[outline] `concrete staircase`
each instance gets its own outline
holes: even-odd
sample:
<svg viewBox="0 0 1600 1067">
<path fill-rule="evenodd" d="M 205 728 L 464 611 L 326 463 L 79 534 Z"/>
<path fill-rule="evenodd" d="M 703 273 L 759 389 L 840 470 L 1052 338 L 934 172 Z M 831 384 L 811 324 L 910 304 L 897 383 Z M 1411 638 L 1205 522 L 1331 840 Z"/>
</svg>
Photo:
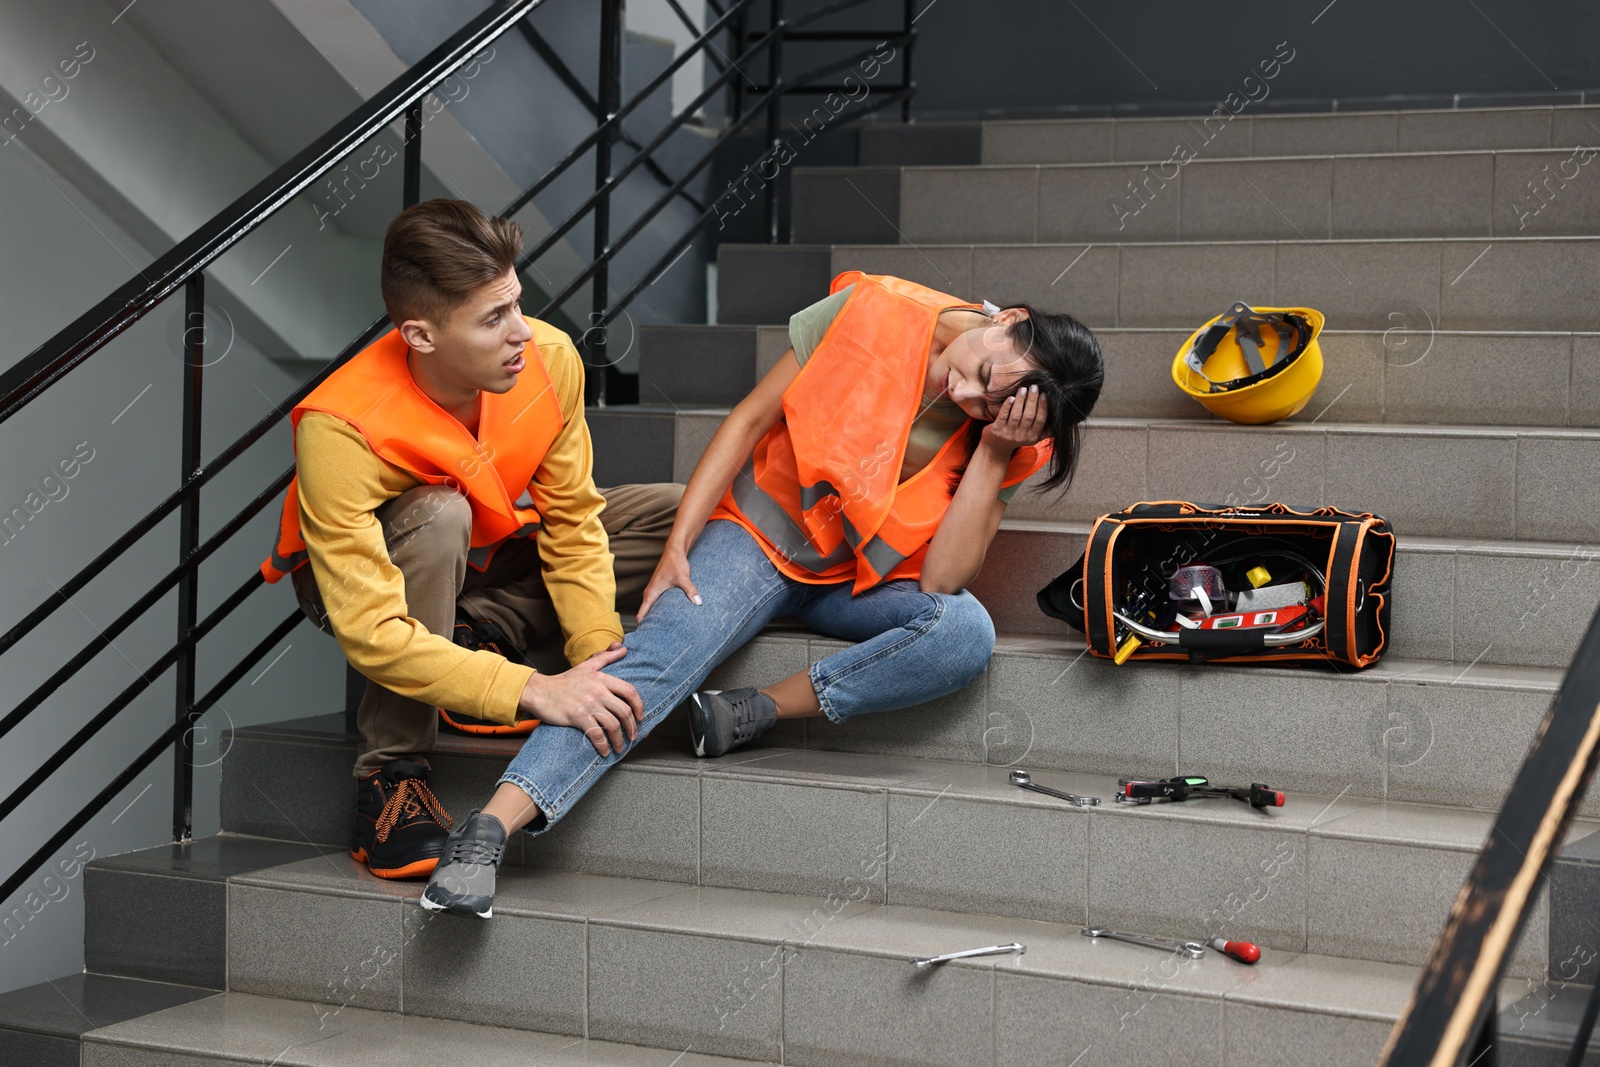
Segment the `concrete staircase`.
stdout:
<svg viewBox="0 0 1600 1067">
<path fill-rule="evenodd" d="M 1371 1063 L 1400 1010 L 1600 596 L 1600 536 L 1588 506 L 1600 456 L 1600 320 L 1591 299 L 1600 264 L 1595 177 L 1584 164 L 1521 231 L 1509 211 L 1525 176 L 1559 169 L 1600 108 L 1238 118 L 1208 143 L 1188 120 L 1093 120 L 863 129 L 860 168 L 796 172 L 793 245 L 721 248 L 718 325 L 643 329 L 640 407 L 590 411 L 600 482 L 686 478 L 720 419 L 788 345 L 782 324 L 844 268 L 897 273 L 965 296 L 1024 299 L 1079 314 L 1104 340 L 1109 377 L 1075 487 L 1064 501 L 1019 494 L 974 589 L 1003 631 L 990 670 L 966 690 L 921 708 L 847 723 L 790 723 L 729 758 L 695 761 L 673 716 L 549 836 L 512 845 L 494 921 L 478 924 L 420 912 L 417 884 L 384 884 L 347 859 L 352 739 L 336 714 L 237 731 L 223 769 L 223 836 L 94 862 L 87 878 L 89 975 L 75 987 L 0 996 L 0 1036 L 85 1064 L 416 1062 L 686 1064 L 736 1060 L 806 1064 Z M 1228 497 L 1375 509 L 1400 533 L 1391 654 L 1365 673 L 1108 664 L 1034 607 L 1034 591 L 1076 559 L 1091 517 L 1141 499 Z M 1302 417 L 1251 429 L 1213 421 L 1172 387 L 1166 366 L 1185 334 L 1235 300 L 1316 306 L 1328 314 L 1327 377 Z M 1600 802 L 1588 799 L 1529 921 L 1502 991 L 1502 1063 L 1551 1063 L 1600 968 Z M 1289 806 L 1263 814 L 1228 800 L 1132 810 L 1109 803 L 1116 776 L 1184 772 L 1288 789 Z M 841 642 L 778 625 L 722 665 L 711 685 L 765 684 L 830 653 Z M 514 745 L 450 738 L 434 761 L 439 796 L 458 817 L 483 801 Z M 1079 936 L 1085 923 L 1168 936 L 1250 938 L 1265 948 L 1253 969 L 1211 953 L 1197 962 Z M 1111 200 L 1170 158 L 1179 139 L 1197 151 L 1118 232 Z M 908 958 L 1015 940 L 1028 952 L 916 973 Z M 1019 765 L 1043 783 L 1107 798 L 1098 809 L 1074 809 L 1006 782 Z"/>
</svg>

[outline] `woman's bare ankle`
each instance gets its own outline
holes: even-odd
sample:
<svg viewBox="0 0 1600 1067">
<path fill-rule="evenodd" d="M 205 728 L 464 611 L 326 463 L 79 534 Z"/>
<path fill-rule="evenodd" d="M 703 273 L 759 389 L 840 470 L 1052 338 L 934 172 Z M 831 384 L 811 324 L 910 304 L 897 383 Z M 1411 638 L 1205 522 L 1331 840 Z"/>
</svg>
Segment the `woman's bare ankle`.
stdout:
<svg viewBox="0 0 1600 1067">
<path fill-rule="evenodd" d="M 490 801 L 482 810 L 485 814 L 494 816 L 505 828 L 509 835 L 533 822 L 540 814 L 540 809 L 524 791 L 511 783 L 501 783 Z"/>
</svg>

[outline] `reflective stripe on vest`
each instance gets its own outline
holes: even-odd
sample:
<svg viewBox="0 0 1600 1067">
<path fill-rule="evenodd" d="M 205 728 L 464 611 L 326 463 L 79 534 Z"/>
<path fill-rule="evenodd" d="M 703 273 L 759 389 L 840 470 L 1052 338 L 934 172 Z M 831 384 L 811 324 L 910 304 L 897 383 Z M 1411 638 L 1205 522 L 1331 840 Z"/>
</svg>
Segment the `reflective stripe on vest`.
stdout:
<svg viewBox="0 0 1600 1067">
<path fill-rule="evenodd" d="M 853 283 L 856 290 L 784 397 L 784 417 L 768 431 L 709 518 L 731 518 L 751 531 L 775 566 L 793 580 L 853 583 L 857 594 L 887 578 L 920 578 L 921 555 L 950 504 L 952 483 L 969 458 L 966 447 L 970 421 L 956 431 L 923 469 L 904 481 L 898 479 L 910 426 L 918 412 L 933 332 L 941 310 L 971 305 L 913 283 L 850 272 L 834 279 L 833 292 Z M 1016 451 L 1006 470 L 1002 485 L 1017 485 L 1049 461 L 1049 441 Z"/>
</svg>

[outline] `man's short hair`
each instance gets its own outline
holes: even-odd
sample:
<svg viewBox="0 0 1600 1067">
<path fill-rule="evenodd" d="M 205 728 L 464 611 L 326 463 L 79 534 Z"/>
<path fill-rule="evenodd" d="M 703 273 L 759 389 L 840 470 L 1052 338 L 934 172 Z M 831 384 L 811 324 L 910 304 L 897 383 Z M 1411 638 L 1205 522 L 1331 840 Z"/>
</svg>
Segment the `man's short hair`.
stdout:
<svg viewBox="0 0 1600 1067">
<path fill-rule="evenodd" d="M 441 325 L 467 298 L 472 291 L 499 278 L 514 267 L 523 242 L 523 229 L 509 218 L 489 218 L 473 204 L 459 200 L 435 199 L 407 207 L 392 219 L 385 236 L 381 267 L 381 291 L 389 316 L 396 326 L 409 319 L 424 319 Z"/>
</svg>

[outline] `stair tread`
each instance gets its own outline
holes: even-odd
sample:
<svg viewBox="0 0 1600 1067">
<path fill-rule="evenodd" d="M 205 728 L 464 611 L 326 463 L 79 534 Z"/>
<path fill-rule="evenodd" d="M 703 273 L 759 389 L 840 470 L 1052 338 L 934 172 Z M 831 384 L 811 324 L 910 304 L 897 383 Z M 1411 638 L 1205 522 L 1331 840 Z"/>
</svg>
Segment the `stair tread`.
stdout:
<svg viewBox="0 0 1600 1067">
<path fill-rule="evenodd" d="M 214 990 L 145 980 L 80 972 L 0 994 L 0 1029 L 75 1040 L 85 1032 L 213 995 Z"/>
<path fill-rule="evenodd" d="M 1403 534 L 1396 539 L 1396 551 L 1454 552 L 1467 550 L 1484 553 L 1547 558 L 1564 558 L 1576 555 L 1587 561 L 1600 550 L 1600 545 L 1573 542 L 1556 542 Z M 1093 525 L 1088 520 L 1026 519 L 1002 518 L 999 529 L 1019 532 L 1086 536 Z"/>
<path fill-rule="evenodd" d="M 229 992 L 97 1030 L 85 1036 L 87 1042 L 296 1067 L 339 1067 L 351 1063 L 380 1062 L 398 1067 L 459 1063 L 466 1057 L 477 1067 L 523 1067 L 530 1063 L 602 1067 L 698 1067 L 751 1062 L 515 1029 L 483 1023 L 430 1018 Z"/>
<path fill-rule="evenodd" d="M 286 842 L 233 833 L 222 833 L 183 844 L 169 844 L 98 858 L 91 863 L 91 867 L 141 873 L 178 875 L 202 880 L 224 882 L 232 875 L 266 867 L 272 867 L 320 855 L 328 849 L 299 842 Z"/>
<path fill-rule="evenodd" d="M 1202 416 L 1192 418 L 1121 416 L 1092 416 L 1085 421 L 1086 428 L 1129 429 L 1150 428 L 1202 433 L 1242 433 L 1263 436 L 1289 434 L 1349 434 L 1353 435 L 1505 438 L 1528 437 L 1600 440 L 1600 428 L 1530 425 L 1499 425 L 1432 423 L 1323 422 L 1316 424 L 1292 421 L 1258 425 L 1245 425 Z M 732 404 L 701 403 L 681 405 L 669 403 L 641 403 L 610 406 L 590 412 L 587 418 L 594 419 L 596 414 L 628 416 L 706 415 L 726 417 L 732 410 Z"/>
<path fill-rule="evenodd" d="M 832 897 L 658 882 L 531 868 L 502 870 L 495 903 L 496 915 L 588 922 L 595 925 L 837 950 L 881 958 L 908 960 L 990 943 L 1022 942 L 1028 951 L 1016 957 L 980 957 L 955 962 L 952 966 L 1061 978 L 1103 985 L 1138 985 L 1161 957 L 1141 947 L 1085 938 L 1080 925 L 850 900 L 842 891 Z M 1185 967 L 1175 992 L 1393 1018 L 1415 979 L 1417 967 L 1266 948 L 1260 966 L 1244 967 L 1213 953 Z M 346 873 L 309 860 L 239 878 L 239 884 L 327 895 L 417 899 L 422 883 L 387 882 L 368 875 L 360 865 L 345 859 Z M 1291 983 L 1262 982 L 1263 976 L 1287 970 Z M 447 916 L 433 921 L 472 923 Z"/>
<path fill-rule="evenodd" d="M 1116 777 L 1076 771 L 1032 770 L 1037 783 L 1104 799 L 1097 808 L 1077 808 L 1010 784 L 1010 767 L 966 761 L 914 758 L 822 749 L 752 747 L 716 760 L 697 759 L 677 741 L 658 732 L 643 742 L 624 765 L 636 769 L 725 780 L 739 780 L 974 801 L 1016 808 L 1055 809 L 1065 817 L 1170 819 L 1237 830 L 1263 830 L 1462 851 L 1477 851 L 1490 831 L 1496 813 L 1464 807 L 1293 791 L 1285 808 L 1260 812 L 1232 799 L 1200 799 L 1177 804 L 1115 805 Z M 346 857 L 333 854 L 289 864 L 337 893 L 415 895 L 412 889 L 375 879 L 370 887 L 354 876 Z M 503 760 L 516 751 L 518 741 L 440 737 L 439 751 Z M 319 722 L 330 737 L 343 737 L 341 716 L 286 723 L 288 738 L 305 738 Z M 1567 834 L 1569 846 L 1600 830 L 1600 821 L 1578 817 Z M 283 866 L 236 876 L 233 881 L 268 885 L 282 878 Z M 274 737 L 278 730 L 261 726 L 250 728 L 251 737 Z M 1148 768 L 1129 767 L 1126 774 L 1158 773 Z M 1206 767 L 1184 767 L 1184 773 L 1206 773 Z"/>
<path fill-rule="evenodd" d="M 942 249 L 1002 248 L 1043 249 L 1081 249 L 1088 243 L 1100 248 L 1142 251 L 1164 247 L 1205 247 L 1223 245 L 1292 246 L 1306 244 L 1303 239 L 1253 238 L 1176 239 L 1128 242 L 1096 241 L 945 241 L 918 242 L 914 245 L 881 245 L 858 242 L 777 245 L 725 243 L 719 246 L 719 254 L 732 250 L 741 254 L 799 252 L 824 252 L 842 249 L 871 251 L 886 248 L 915 248 L 922 251 Z M 1540 235 L 1521 237 L 1505 235 L 1479 236 L 1319 237 L 1313 243 L 1317 246 L 1388 244 L 1436 245 L 1440 244 L 1481 245 L 1487 241 L 1522 245 L 1593 243 L 1600 240 L 1598 235 Z"/>
<path fill-rule="evenodd" d="M 1273 163 L 1349 159 L 1403 160 L 1461 156 L 1480 157 L 1498 155 L 1547 155 L 1558 148 L 1518 146 L 1394 150 L 1390 151 L 1309 152 L 1241 156 L 1220 155 L 1194 158 L 1182 163 L 1184 167 L 1224 164 Z M 875 171 L 888 172 L 910 170 L 1002 171 L 1009 170 L 1123 168 L 1164 162 L 1163 157 L 1143 159 L 923 164 L 819 165 L 794 168 L 794 174 L 850 174 Z"/>
</svg>

